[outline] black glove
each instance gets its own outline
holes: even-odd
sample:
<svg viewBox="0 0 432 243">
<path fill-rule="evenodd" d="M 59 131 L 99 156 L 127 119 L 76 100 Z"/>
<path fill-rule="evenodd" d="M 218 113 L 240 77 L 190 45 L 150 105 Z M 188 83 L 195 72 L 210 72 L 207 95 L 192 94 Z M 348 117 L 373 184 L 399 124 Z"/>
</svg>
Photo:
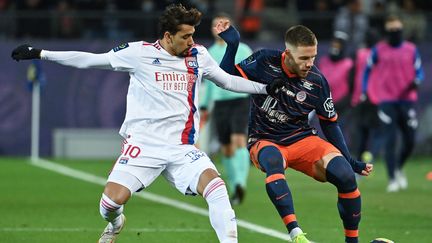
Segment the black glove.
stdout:
<svg viewBox="0 0 432 243">
<path fill-rule="evenodd" d="M 40 57 L 41 49 L 37 49 L 27 44 L 25 44 L 17 47 L 12 51 L 11 56 L 14 60 L 18 61 L 21 60 L 36 59 L 40 59 Z"/>
<path fill-rule="evenodd" d="M 276 95 L 277 95 L 282 88 L 283 86 L 284 88 L 285 81 L 283 79 L 279 78 L 275 78 L 271 83 L 267 84 L 266 88 L 267 94 L 274 97 Z"/>
<path fill-rule="evenodd" d="M 354 172 L 358 173 L 356 174 L 361 174 L 364 169 L 365 171 L 367 164 L 361 161 L 356 160 L 352 158 L 349 161 L 350 164 Z"/>
</svg>

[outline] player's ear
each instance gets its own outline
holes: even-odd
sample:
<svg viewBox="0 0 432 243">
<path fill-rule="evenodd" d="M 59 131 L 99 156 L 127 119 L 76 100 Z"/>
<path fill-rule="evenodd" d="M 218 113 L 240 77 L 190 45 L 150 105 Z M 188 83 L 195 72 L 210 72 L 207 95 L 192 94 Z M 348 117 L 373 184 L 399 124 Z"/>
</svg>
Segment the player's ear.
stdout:
<svg viewBox="0 0 432 243">
<path fill-rule="evenodd" d="M 164 38 L 166 39 L 167 43 L 172 44 L 172 36 L 171 35 L 167 30 L 164 34 Z"/>
</svg>

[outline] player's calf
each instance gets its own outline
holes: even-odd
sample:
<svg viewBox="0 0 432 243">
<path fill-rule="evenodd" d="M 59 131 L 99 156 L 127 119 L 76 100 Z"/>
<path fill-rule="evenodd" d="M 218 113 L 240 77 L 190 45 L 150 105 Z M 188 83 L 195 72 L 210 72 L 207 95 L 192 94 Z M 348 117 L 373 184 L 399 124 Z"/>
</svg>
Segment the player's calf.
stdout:
<svg viewBox="0 0 432 243">
<path fill-rule="evenodd" d="M 284 166 L 282 154 L 280 153 L 279 149 L 274 146 L 266 146 L 259 151 L 258 160 L 261 167 L 266 173 L 266 190 L 270 199 L 277 210 L 289 233 L 291 238 L 301 239 L 303 232 L 299 226 L 296 218 L 291 192 L 286 181 L 284 173 Z"/>
<path fill-rule="evenodd" d="M 360 192 L 357 187 L 355 176 L 354 172 L 346 159 L 341 156 L 335 156 L 328 164 L 326 170 L 326 176 L 328 181 L 337 187 L 338 193 L 338 202 L 337 204 L 340 216 L 343 222 L 345 230 L 345 241 L 349 243 L 358 243 L 358 227 L 361 217 L 361 199 Z"/>
<path fill-rule="evenodd" d="M 220 242 L 227 243 L 237 243 L 237 226 L 236 219 L 234 211 L 231 206 L 229 199 L 228 193 L 224 181 L 220 177 L 216 177 L 207 184 L 202 194 L 208 204 L 209 208 L 209 215 L 211 224 L 215 231 L 217 235 Z"/>
</svg>

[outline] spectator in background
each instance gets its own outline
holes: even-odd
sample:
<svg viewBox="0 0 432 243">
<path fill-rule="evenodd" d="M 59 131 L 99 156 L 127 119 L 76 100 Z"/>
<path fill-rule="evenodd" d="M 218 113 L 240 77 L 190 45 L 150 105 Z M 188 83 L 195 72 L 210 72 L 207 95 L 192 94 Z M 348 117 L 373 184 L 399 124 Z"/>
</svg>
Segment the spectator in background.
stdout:
<svg viewBox="0 0 432 243">
<path fill-rule="evenodd" d="M 201 106 L 203 117 L 209 117 L 207 109 L 214 103 L 213 109 L 211 113 L 211 117 L 216 127 L 217 136 L 220 144 L 221 144 L 222 162 L 226 172 L 229 192 L 232 196 L 231 201 L 233 205 L 241 203 L 244 198 L 250 165 L 249 154 L 246 147 L 247 141 L 247 129 L 249 105 L 249 97 L 247 94 L 237 93 L 222 89 L 213 84 L 213 82 L 205 81 Z M 221 62 L 227 45 L 223 39 L 215 32 L 214 28 L 218 22 L 224 20 L 232 22 L 229 16 L 224 13 L 220 13 L 213 18 L 212 23 L 212 33 L 214 37 L 214 44 L 208 50 L 211 56 L 219 63 Z M 251 55 L 253 50 L 245 44 L 241 42 L 238 46 L 237 54 L 235 58 L 237 63 Z"/>
<path fill-rule="evenodd" d="M 0 0 L 0 17 L 1 15 L 0 22 L 0 39 L 12 36 L 14 35 L 15 25 L 15 21 L 14 17 L 11 13 L 11 9 L 14 7 L 13 2 L 12 4 L 10 0 Z"/>
<path fill-rule="evenodd" d="M 318 63 L 318 67 L 325 77 L 326 77 L 330 87 L 334 104 L 338 111 L 338 118 L 343 125 L 346 112 L 349 108 L 353 84 L 353 60 L 347 56 L 346 49 L 349 36 L 345 33 L 340 31 L 336 31 L 330 45 L 328 54 L 320 59 Z"/>
<path fill-rule="evenodd" d="M 76 38 L 80 36 L 80 32 L 81 28 L 80 20 L 81 19 L 77 18 L 75 9 L 71 1 L 66 0 L 62 0 L 57 3 L 55 14 L 55 19 L 52 21 L 55 26 L 55 36 L 59 38 Z"/>
<path fill-rule="evenodd" d="M 340 31 L 348 34 L 349 38 L 347 47 L 348 55 L 353 56 L 355 52 L 360 46 L 364 39 L 366 31 L 369 27 L 369 21 L 367 15 L 362 12 L 362 4 L 361 0 L 348 0 L 346 5 L 344 7 L 340 8 L 334 20 L 333 27 L 333 31 Z"/>
<path fill-rule="evenodd" d="M 214 10 L 213 1 L 211 0 L 191 0 L 192 5 L 202 12 L 206 14 L 212 13 Z"/>
<path fill-rule="evenodd" d="M 156 7 L 154 1 L 152 0 L 142 0 L 140 4 L 141 10 L 142 12 L 146 13 L 150 13 L 154 11 Z"/>
<path fill-rule="evenodd" d="M 353 146 L 357 159 L 361 160 L 367 163 L 372 163 L 379 151 L 380 146 L 379 125 L 379 120 L 377 114 L 377 102 L 376 93 L 378 89 L 376 86 L 379 81 L 379 74 L 376 70 L 372 70 L 369 76 L 369 83 L 367 91 L 368 102 L 360 102 L 360 97 L 362 93 L 362 81 L 365 68 L 367 64 L 367 60 L 371 53 L 371 49 L 379 40 L 380 36 L 378 30 L 372 28 L 366 33 L 365 46 L 357 50 L 355 58 L 355 68 L 354 85 L 351 102 L 351 106 L 354 107 L 353 112 L 354 129 L 352 129 Z"/>
<path fill-rule="evenodd" d="M 239 21 L 240 29 L 243 36 L 248 39 L 252 39 L 256 38 L 260 30 L 261 26 L 261 17 L 262 11 L 264 7 L 264 0 L 237 0 L 236 5 L 237 13 Z"/>
<path fill-rule="evenodd" d="M 417 116 L 414 106 L 418 98 L 417 90 L 424 78 L 420 55 L 415 44 L 403 40 L 403 25 L 399 17 L 392 15 L 385 20 L 385 28 L 387 40 L 378 42 L 378 44 L 372 48 L 371 54 L 368 60 L 364 75 L 362 89 L 362 100 L 366 100 L 369 81 L 372 69 L 379 73 L 377 79 L 379 83 L 377 86 L 378 114 L 380 120 L 383 128 L 383 134 L 385 153 L 389 183 L 387 189 L 388 192 L 396 192 L 402 189 L 406 189 L 408 185 L 407 179 L 402 170 L 408 158 L 413 151 L 415 139 L 415 134 L 418 124 Z M 397 132 L 400 130 L 402 134 L 402 144 L 400 149 L 396 148 Z M 396 156 L 396 152 L 400 153 Z"/>
<path fill-rule="evenodd" d="M 82 13 L 87 13 L 86 17 L 83 18 L 82 21 L 83 26 L 85 26 L 83 33 L 85 38 L 100 38 L 105 37 L 105 33 L 101 16 L 93 16 L 87 15 L 93 11 L 93 15 L 96 12 L 105 11 L 107 4 L 107 0 L 78 0 L 76 4 L 78 9 Z"/>
<path fill-rule="evenodd" d="M 417 43 L 423 41 L 425 36 L 427 24 L 426 17 L 422 11 L 418 9 L 414 0 L 403 0 L 402 8 L 401 13 L 401 17 L 404 27 L 404 38 L 409 41 Z"/>
<path fill-rule="evenodd" d="M 21 1 L 17 1 L 17 10 L 30 11 L 39 11 L 27 16 L 20 16 L 17 20 L 17 37 L 21 38 L 34 37 L 39 38 L 48 37 L 50 33 L 51 29 L 49 28 L 50 24 L 50 15 L 47 15 L 47 12 L 39 12 L 44 10 L 48 11 L 49 6 L 47 1 L 39 0 L 25 0 Z"/>
</svg>

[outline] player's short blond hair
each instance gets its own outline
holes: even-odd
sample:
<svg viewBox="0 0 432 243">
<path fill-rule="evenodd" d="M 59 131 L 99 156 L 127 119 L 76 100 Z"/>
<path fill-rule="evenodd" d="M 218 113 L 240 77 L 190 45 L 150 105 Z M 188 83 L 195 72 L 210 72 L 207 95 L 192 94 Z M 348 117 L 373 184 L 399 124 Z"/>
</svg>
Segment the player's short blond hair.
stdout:
<svg viewBox="0 0 432 243">
<path fill-rule="evenodd" d="M 285 43 L 287 47 L 290 46 L 295 48 L 301 46 L 313 46 L 317 45 L 317 39 L 315 35 L 310 29 L 305 26 L 301 25 L 297 25 L 288 29 L 285 34 Z"/>
</svg>

